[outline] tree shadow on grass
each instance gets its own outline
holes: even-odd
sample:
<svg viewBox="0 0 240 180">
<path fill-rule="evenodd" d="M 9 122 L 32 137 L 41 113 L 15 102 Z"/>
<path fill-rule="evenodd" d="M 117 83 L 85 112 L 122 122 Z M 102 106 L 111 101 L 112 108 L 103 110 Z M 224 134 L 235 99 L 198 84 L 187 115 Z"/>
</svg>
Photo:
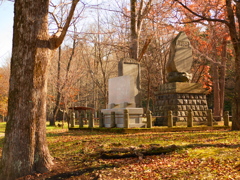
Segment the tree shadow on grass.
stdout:
<svg viewBox="0 0 240 180">
<path fill-rule="evenodd" d="M 144 156 L 162 155 L 169 154 L 170 154 L 176 151 L 189 149 L 196 148 L 212 147 L 223 148 L 240 148 L 240 144 L 229 144 L 219 143 L 217 144 L 192 144 L 181 146 L 172 145 L 165 147 L 159 146 L 155 144 L 155 146 L 156 147 L 145 150 L 142 149 L 140 154 Z M 69 172 L 61 173 L 45 179 L 48 180 L 53 180 L 61 178 L 63 179 L 75 177 L 79 177 L 85 174 L 86 173 L 91 173 L 96 170 L 102 170 L 110 168 L 119 167 L 122 165 L 103 165 L 105 166 L 93 167 L 92 167 L 80 170 Z M 119 155 L 117 151 L 109 150 L 111 151 L 106 151 L 98 156 L 101 159 L 113 159 L 134 158 L 139 158 L 139 153 L 136 153 L 136 151 L 120 151 L 121 155 L 120 153 Z M 97 175 L 92 175 L 94 179 L 98 179 Z M 82 180 L 85 177 L 81 177 Z"/>
<path fill-rule="evenodd" d="M 51 177 L 45 179 L 45 180 L 49 180 L 64 179 L 68 178 L 77 177 L 82 175 L 86 173 L 91 173 L 96 170 L 101 170 L 109 168 L 113 168 L 117 166 L 109 165 L 104 165 L 106 166 L 93 167 L 84 169 L 71 172 L 67 172 L 55 175 Z M 96 179 L 98 179 L 98 177 L 93 178 Z"/>
<path fill-rule="evenodd" d="M 95 129 L 96 130 L 92 130 L 90 129 L 85 128 L 83 129 L 71 131 L 61 132 L 53 133 L 55 132 L 47 132 L 47 137 L 51 137 L 66 136 L 78 136 L 95 135 L 107 135 L 118 134 L 122 134 L 122 132 L 117 129 L 116 131 L 112 130 L 112 131 L 107 130 L 107 129 L 103 131 L 104 130 L 99 131 Z"/>
</svg>

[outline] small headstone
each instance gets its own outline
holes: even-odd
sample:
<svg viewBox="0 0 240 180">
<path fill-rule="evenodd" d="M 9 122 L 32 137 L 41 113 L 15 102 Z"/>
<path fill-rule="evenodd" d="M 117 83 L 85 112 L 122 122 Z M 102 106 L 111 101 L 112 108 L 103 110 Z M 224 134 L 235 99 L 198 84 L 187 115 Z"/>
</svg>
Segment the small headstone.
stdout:
<svg viewBox="0 0 240 180">
<path fill-rule="evenodd" d="M 189 73 L 190 70 L 192 65 L 193 59 L 192 54 L 192 50 L 190 42 L 188 38 L 185 33 L 186 32 L 180 32 L 173 40 L 170 47 L 170 52 L 169 59 L 166 66 L 168 74 L 168 81 L 171 82 L 187 82 L 191 79 L 191 75 Z"/>
</svg>

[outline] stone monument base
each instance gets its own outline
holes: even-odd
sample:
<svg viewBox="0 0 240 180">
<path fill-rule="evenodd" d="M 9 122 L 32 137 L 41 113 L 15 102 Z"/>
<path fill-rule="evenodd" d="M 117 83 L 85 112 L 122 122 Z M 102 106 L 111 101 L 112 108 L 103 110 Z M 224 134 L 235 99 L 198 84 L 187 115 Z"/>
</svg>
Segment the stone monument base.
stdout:
<svg viewBox="0 0 240 180">
<path fill-rule="evenodd" d="M 118 108 L 114 109 L 104 109 L 100 111 L 103 113 L 104 119 L 103 123 L 104 127 L 111 128 L 111 127 L 124 128 L 124 110 L 127 109 L 128 109 L 129 113 L 129 127 L 132 128 L 141 128 L 146 126 L 146 124 L 142 122 L 143 109 L 141 108 Z M 115 112 L 115 119 L 114 124 L 112 124 L 111 119 L 111 112 Z"/>
<path fill-rule="evenodd" d="M 116 106 L 114 108 L 110 109 L 102 109 L 101 111 L 103 114 L 103 123 L 104 127 L 110 128 L 112 127 L 125 128 L 124 125 L 124 110 L 127 109 L 129 113 L 129 127 L 132 128 L 142 128 L 146 127 L 146 123 L 143 123 L 143 117 L 142 119 L 143 112 L 143 108 L 127 107 L 123 107 L 123 108 Z M 115 118 L 114 122 L 112 122 L 111 115 L 112 112 L 115 112 Z M 112 103 L 110 106 L 111 107 L 113 107 Z"/>
<path fill-rule="evenodd" d="M 168 126 L 168 111 L 173 111 L 173 120 L 174 126 L 178 125 L 183 124 L 187 121 L 188 110 L 192 109 L 194 114 L 194 124 L 206 124 L 207 118 L 207 111 L 208 107 L 207 104 L 206 95 L 207 91 L 201 87 L 201 84 L 196 83 L 178 82 L 169 83 L 160 85 L 159 90 L 156 94 L 157 97 L 155 115 L 160 117 L 156 117 L 155 126 Z"/>
</svg>

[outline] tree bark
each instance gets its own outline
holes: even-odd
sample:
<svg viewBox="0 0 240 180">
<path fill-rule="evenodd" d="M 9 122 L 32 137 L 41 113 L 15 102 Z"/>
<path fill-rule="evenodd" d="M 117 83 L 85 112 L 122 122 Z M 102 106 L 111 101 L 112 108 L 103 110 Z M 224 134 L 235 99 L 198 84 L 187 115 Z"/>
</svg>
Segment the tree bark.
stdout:
<svg viewBox="0 0 240 180">
<path fill-rule="evenodd" d="M 213 67 L 213 84 L 214 100 L 214 106 L 213 110 L 214 118 L 215 119 L 218 121 L 219 121 L 222 119 L 218 116 L 221 116 L 220 103 L 220 94 L 219 77 L 219 70 L 218 70 L 219 68 L 216 62 L 215 64 L 214 62 Z"/>
<path fill-rule="evenodd" d="M 226 69 L 227 53 L 227 42 L 225 38 L 227 37 L 224 37 L 223 39 L 222 46 L 223 44 L 222 53 L 222 58 L 221 63 L 222 67 L 221 65 L 220 76 L 221 77 L 220 80 L 220 105 L 221 115 L 225 114 L 224 113 L 224 106 L 225 90 L 225 85 Z"/>
<path fill-rule="evenodd" d="M 139 8 L 137 8 L 137 0 L 130 0 L 131 13 L 130 28 L 131 32 L 130 51 L 129 55 L 131 56 L 129 57 L 139 61 L 140 61 L 139 56 L 139 39 L 142 28 L 143 21 L 149 12 L 151 8 L 152 0 L 147 1 L 149 2 L 144 2 L 144 0 L 141 0 L 139 3 Z M 146 47 L 143 47 L 146 48 L 150 44 L 146 44 Z M 144 5 L 145 3 L 145 7 Z"/>
<path fill-rule="evenodd" d="M 227 15 L 229 23 L 227 24 L 229 29 L 229 32 L 234 49 L 235 53 L 235 70 L 236 74 L 235 79 L 235 92 L 233 106 L 233 111 L 232 126 L 232 130 L 240 130 L 240 86 L 240 70 L 239 72 L 240 64 L 240 46 L 237 28 L 236 26 L 235 19 L 236 19 L 234 11 L 236 11 L 236 15 L 239 22 L 240 18 L 240 2 L 236 2 L 236 10 L 233 10 L 232 5 L 232 0 L 226 0 L 226 7 Z"/>
<path fill-rule="evenodd" d="M 47 69 L 53 52 L 62 42 L 68 27 L 78 0 L 74 0 L 67 20 L 63 31 L 59 37 L 54 36 L 50 37 L 48 33 L 48 12 L 49 0 L 39 0 L 35 1 L 23 0 L 16 0 L 14 6 L 14 20 L 13 45 L 11 63 L 11 70 L 9 94 L 8 114 L 9 118 L 7 123 L 4 143 L 2 155 L 0 180 L 12 180 L 35 172 L 39 172 L 43 173 L 49 170 L 53 164 L 52 158 L 49 152 L 46 140 L 46 105 L 47 83 Z"/>
<path fill-rule="evenodd" d="M 238 71 L 239 71 L 240 67 L 240 49 L 237 49 L 237 52 L 235 49 L 236 54 L 235 63 L 235 69 L 236 73 L 235 82 L 235 93 L 233 105 L 233 109 L 232 130 L 240 130 L 240 75 Z M 239 48 L 240 47 L 240 43 L 238 43 Z"/>
<path fill-rule="evenodd" d="M 45 130 L 46 112 L 46 98 L 47 72 L 48 62 L 52 51 L 49 49 L 48 20 L 48 0 L 43 0 L 35 1 L 31 3 L 19 0 L 15 2 L 14 13 L 15 11 L 14 22 L 13 45 L 13 52 L 11 60 L 11 70 L 9 96 L 9 101 L 8 112 L 9 120 L 7 124 L 2 159 L 3 170 L 2 171 L 4 179 L 14 179 L 31 173 L 35 170 L 42 170 L 39 172 L 46 172 L 52 164 L 52 160 L 47 147 Z"/>
<path fill-rule="evenodd" d="M 138 32 L 137 27 L 137 22 L 136 7 L 137 1 L 135 0 L 130 0 L 131 6 L 131 36 L 130 53 L 130 58 L 132 58 L 136 60 L 138 59 L 139 40 Z"/>
</svg>

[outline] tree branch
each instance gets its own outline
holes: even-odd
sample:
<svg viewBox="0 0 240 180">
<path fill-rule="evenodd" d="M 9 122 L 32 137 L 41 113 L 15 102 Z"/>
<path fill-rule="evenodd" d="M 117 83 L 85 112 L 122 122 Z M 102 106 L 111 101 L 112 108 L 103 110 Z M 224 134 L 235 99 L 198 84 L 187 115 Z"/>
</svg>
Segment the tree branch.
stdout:
<svg viewBox="0 0 240 180">
<path fill-rule="evenodd" d="M 230 33 L 231 38 L 233 43 L 233 46 L 236 46 L 236 43 L 238 43 L 238 37 L 236 27 L 235 21 L 234 12 L 232 8 L 232 5 L 231 0 L 226 0 L 227 18 L 228 16 L 229 21 L 229 25 L 228 25 Z"/>
<path fill-rule="evenodd" d="M 192 47 L 195 52 L 201 56 L 202 56 L 208 61 L 214 64 L 218 64 L 219 66 L 223 66 L 221 63 L 214 60 L 208 56 L 196 49 Z"/>
<path fill-rule="evenodd" d="M 63 41 L 68 29 L 70 25 L 71 20 L 74 14 L 75 9 L 79 1 L 80 0 L 73 0 L 72 3 L 70 11 L 65 24 L 63 28 L 58 30 L 58 32 L 53 35 L 52 36 L 50 39 L 51 49 L 55 49 L 59 47 Z"/>
<path fill-rule="evenodd" d="M 173 0 L 176 2 L 181 5 L 181 6 L 192 14 L 200 18 L 201 19 L 191 21 L 193 22 L 197 22 L 201 20 L 211 21 L 215 21 L 223 23 L 229 26 L 229 22 L 225 20 L 221 19 L 217 19 L 209 18 L 205 16 L 203 16 L 195 12 L 191 9 L 189 8 L 184 4 L 178 0 Z M 187 22 L 185 23 L 189 23 L 191 22 Z"/>
</svg>

